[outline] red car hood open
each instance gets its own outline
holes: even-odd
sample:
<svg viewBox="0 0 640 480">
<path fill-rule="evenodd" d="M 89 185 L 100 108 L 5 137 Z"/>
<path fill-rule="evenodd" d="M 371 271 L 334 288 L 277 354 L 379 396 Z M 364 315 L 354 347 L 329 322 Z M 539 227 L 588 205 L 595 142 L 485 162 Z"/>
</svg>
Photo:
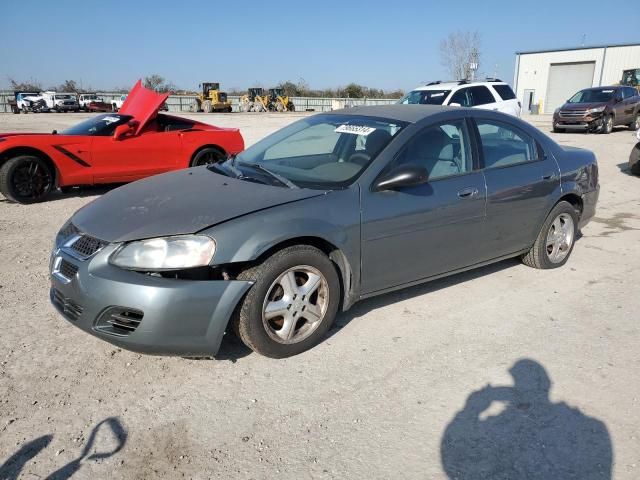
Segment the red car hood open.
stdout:
<svg viewBox="0 0 640 480">
<path fill-rule="evenodd" d="M 169 94 L 160 94 L 142 86 L 141 80 L 138 80 L 128 95 L 119 111 L 120 114 L 131 115 L 140 123 L 137 128 L 136 135 L 140 132 L 147 122 L 156 115 L 160 107 L 164 102 L 168 98 Z"/>
</svg>

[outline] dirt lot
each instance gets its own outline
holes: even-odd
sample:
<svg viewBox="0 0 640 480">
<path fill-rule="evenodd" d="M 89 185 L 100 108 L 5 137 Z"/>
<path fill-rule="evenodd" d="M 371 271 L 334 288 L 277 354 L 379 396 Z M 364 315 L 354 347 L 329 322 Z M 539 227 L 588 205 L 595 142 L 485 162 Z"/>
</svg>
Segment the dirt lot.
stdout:
<svg viewBox="0 0 640 480">
<path fill-rule="evenodd" d="M 44 204 L 26 206 L 0 202 L 0 478 L 69 478 L 176 478 L 215 479 L 318 478 L 498 478 L 517 478 L 512 469 L 534 462 L 540 466 L 540 478 L 548 478 L 543 466 L 572 463 L 578 478 L 609 478 L 607 474 L 588 476 L 583 465 L 599 464 L 604 473 L 613 462 L 613 479 L 640 478 L 640 256 L 640 178 L 631 177 L 623 168 L 634 141 L 629 130 L 617 130 L 611 135 L 555 134 L 560 143 L 594 149 L 600 161 L 601 193 L 597 218 L 585 228 L 566 267 L 552 271 L 535 271 L 513 260 L 360 303 L 340 317 L 329 338 L 310 352 L 285 360 L 272 360 L 253 354 L 231 337 L 225 339 L 220 358 L 214 361 L 142 356 L 117 349 L 74 328 L 49 306 L 47 261 L 56 231 L 74 211 L 100 194 L 99 188 L 65 196 L 58 194 Z M 294 115 L 197 115 L 213 124 L 240 126 L 248 144 L 298 117 Z M 48 131 L 78 122 L 83 114 L 45 114 L 37 115 L 0 115 L 0 131 Z M 489 389 L 470 395 L 486 386 L 512 386 L 516 378 L 520 400 L 504 406 L 513 389 Z M 549 400 L 544 395 L 544 371 L 553 382 Z M 548 132 L 547 118 L 535 118 L 537 126 Z M 454 472 L 461 467 L 476 472 L 468 477 Z"/>
</svg>

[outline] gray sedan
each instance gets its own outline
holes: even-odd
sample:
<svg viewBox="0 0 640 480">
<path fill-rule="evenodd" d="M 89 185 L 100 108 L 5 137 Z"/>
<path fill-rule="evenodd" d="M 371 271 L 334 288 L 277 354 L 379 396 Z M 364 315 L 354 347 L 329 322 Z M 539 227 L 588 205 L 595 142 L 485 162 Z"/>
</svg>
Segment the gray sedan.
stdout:
<svg viewBox="0 0 640 480">
<path fill-rule="evenodd" d="M 89 333 L 124 348 L 145 353 L 211 357 L 217 353 L 225 332 L 232 329 L 250 349 L 270 357 L 287 357 L 304 351 L 321 342 L 340 310 L 346 310 L 359 300 L 512 257 L 519 257 L 530 267 L 547 269 L 563 266 L 570 256 L 578 230 L 594 216 L 599 189 L 597 160 L 590 151 L 560 146 L 526 122 L 495 112 L 450 107 L 398 105 L 355 108 L 307 117 L 271 135 L 235 157 L 210 165 L 156 176 L 115 189 L 76 212 L 58 233 L 51 259 L 51 302 L 71 323 Z"/>
</svg>

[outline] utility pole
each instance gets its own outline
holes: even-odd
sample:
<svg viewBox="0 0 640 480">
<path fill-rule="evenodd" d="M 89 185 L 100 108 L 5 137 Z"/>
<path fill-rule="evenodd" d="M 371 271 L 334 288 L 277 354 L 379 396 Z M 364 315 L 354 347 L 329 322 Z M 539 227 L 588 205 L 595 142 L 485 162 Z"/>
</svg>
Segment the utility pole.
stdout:
<svg viewBox="0 0 640 480">
<path fill-rule="evenodd" d="M 470 62 L 468 66 L 470 74 L 470 79 L 471 81 L 475 81 L 476 72 L 478 69 L 478 63 L 479 55 L 477 49 L 473 47 L 470 54 Z"/>
</svg>

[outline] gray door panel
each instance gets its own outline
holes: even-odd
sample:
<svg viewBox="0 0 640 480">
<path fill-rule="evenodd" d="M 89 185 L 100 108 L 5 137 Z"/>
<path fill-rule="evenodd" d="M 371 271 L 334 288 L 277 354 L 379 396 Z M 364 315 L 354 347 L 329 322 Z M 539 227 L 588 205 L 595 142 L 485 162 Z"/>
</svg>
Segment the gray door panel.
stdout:
<svg viewBox="0 0 640 480">
<path fill-rule="evenodd" d="M 483 172 L 474 172 L 467 174 L 445 178 L 422 185 L 397 191 L 373 192 L 363 187 L 362 208 L 362 294 L 370 293 L 453 270 L 486 260 L 477 255 L 476 245 L 483 242 L 486 194 Z"/>
<path fill-rule="evenodd" d="M 541 224 L 550 207 L 549 202 L 554 191 L 559 187 L 560 177 L 556 162 L 552 158 L 503 168 L 484 170 L 487 184 L 487 243 L 483 246 L 496 257 L 509 254 L 530 247 L 535 239 Z"/>
</svg>

